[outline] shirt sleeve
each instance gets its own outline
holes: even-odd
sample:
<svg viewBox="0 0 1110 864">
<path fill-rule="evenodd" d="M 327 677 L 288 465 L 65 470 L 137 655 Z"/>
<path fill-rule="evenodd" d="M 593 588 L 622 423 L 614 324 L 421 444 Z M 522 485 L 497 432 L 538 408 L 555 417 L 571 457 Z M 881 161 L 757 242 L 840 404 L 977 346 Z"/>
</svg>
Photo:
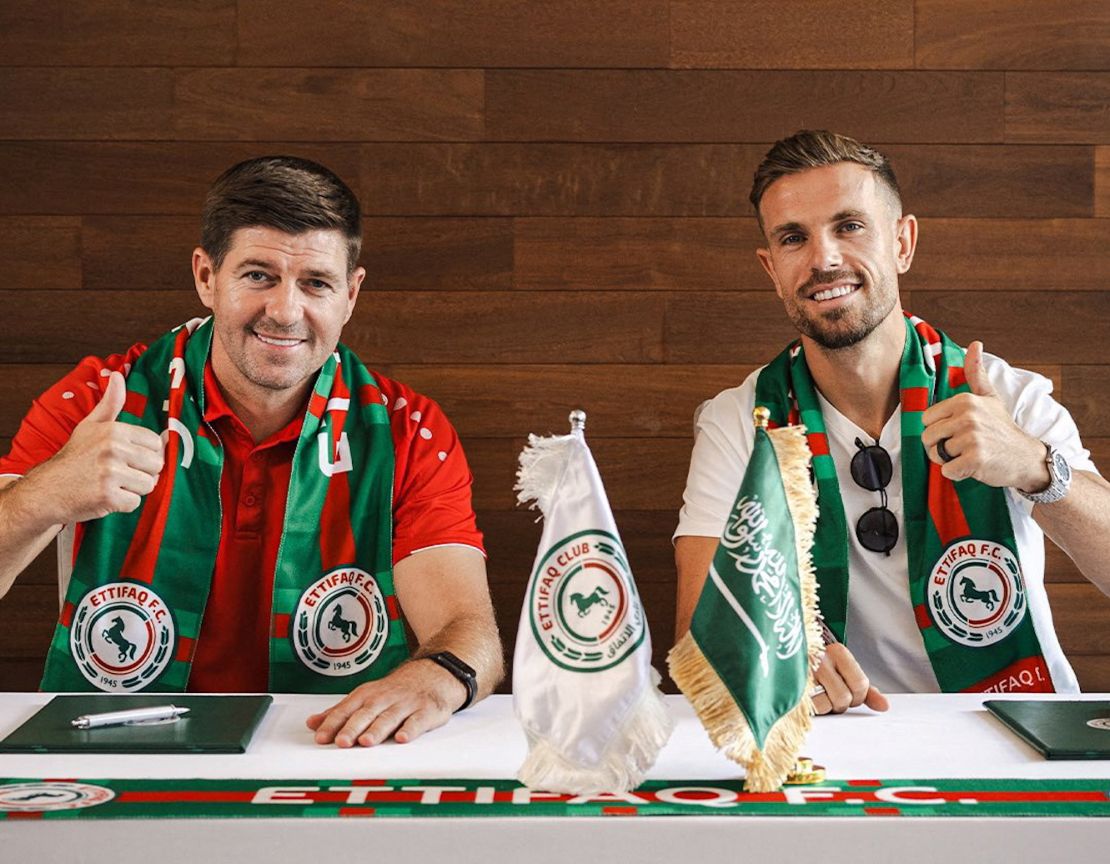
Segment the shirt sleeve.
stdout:
<svg viewBox="0 0 1110 864">
<path fill-rule="evenodd" d="M 121 371 L 126 375 L 135 359 L 147 348 L 144 344 L 136 344 L 125 353 L 102 358 L 89 356 L 80 361 L 76 367 L 34 400 L 12 441 L 8 454 L 0 459 L 0 476 L 23 476 L 33 468 L 51 458 L 66 444 L 75 427 L 89 414 L 101 398 L 103 384 L 112 371 Z"/>
<path fill-rule="evenodd" d="M 736 498 L 754 443 L 754 428 L 751 418 L 754 405 L 754 387 L 757 371 L 739 387 L 724 391 L 701 407 L 695 417 L 695 435 L 692 456 L 675 538 L 688 535 L 714 537 L 720 536 Z"/>
<path fill-rule="evenodd" d="M 390 415 L 395 449 L 395 471 L 393 521 L 393 559 L 395 563 L 416 552 L 436 546 L 463 545 L 475 548 L 485 555 L 482 536 L 477 527 L 472 504 L 472 475 L 456 431 L 437 403 L 396 382 L 379 379 Z"/>
</svg>

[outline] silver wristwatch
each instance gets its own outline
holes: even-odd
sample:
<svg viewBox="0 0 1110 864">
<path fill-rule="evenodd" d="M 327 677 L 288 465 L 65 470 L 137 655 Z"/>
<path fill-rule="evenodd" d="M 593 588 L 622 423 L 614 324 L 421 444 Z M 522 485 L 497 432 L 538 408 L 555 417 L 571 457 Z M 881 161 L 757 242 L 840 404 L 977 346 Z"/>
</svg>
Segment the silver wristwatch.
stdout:
<svg viewBox="0 0 1110 864">
<path fill-rule="evenodd" d="M 1029 493 L 1019 490 L 1020 494 L 1032 502 L 1039 504 L 1048 504 L 1057 502 L 1065 497 L 1069 489 L 1072 477 L 1072 470 L 1066 459 L 1060 451 L 1043 441 L 1047 449 L 1046 462 L 1051 479 L 1048 487 L 1042 491 L 1034 493 Z"/>
</svg>

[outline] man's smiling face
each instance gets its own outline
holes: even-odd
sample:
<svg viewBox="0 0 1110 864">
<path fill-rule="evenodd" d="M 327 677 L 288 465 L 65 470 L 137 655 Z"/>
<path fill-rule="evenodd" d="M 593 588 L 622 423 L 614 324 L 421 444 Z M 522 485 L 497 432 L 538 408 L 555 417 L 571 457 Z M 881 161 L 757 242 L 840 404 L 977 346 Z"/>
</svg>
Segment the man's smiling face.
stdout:
<svg viewBox="0 0 1110 864">
<path fill-rule="evenodd" d="M 804 336 L 829 349 L 844 348 L 861 342 L 898 307 L 898 274 L 908 271 L 917 231 L 912 216 L 902 217 L 896 197 L 870 169 L 850 161 L 781 176 L 768 187 L 759 205 L 769 247 L 756 251 L 795 327 Z"/>
<path fill-rule="evenodd" d="M 197 287 L 203 303 L 214 313 L 213 367 L 221 383 L 239 393 L 284 391 L 306 386 L 337 346 L 343 325 L 350 318 L 365 271 L 359 268 L 348 276 L 347 241 L 339 230 L 313 230 L 293 235 L 270 227 L 256 226 L 236 230 L 222 264 L 215 269 L 200 267 Z"/>
</svg>

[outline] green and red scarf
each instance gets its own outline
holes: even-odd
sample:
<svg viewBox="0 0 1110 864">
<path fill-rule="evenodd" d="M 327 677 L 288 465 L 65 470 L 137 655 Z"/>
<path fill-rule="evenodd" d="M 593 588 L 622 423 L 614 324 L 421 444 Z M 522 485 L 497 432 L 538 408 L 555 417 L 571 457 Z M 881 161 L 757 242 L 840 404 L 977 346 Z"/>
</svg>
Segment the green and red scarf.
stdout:
<svg viewBox="0 0 1110 864">
<path fill-rule="evenodd" d="M 907 315 L 905 344 L 899 378 L 901 411 L 901 460 L 910 598 L 927 655 L 943 692 L 981 692 L 996 688 L 1029 692 L 1052 692 L 1054 687 L 1035 632 L 1004 490 L 970 479 L 954 482 L 942 476 L 941 467 L 929 460 L 922 444 L 922 414 L 929 406 L 969 389 L 964 372 L 964 349 L 920 319 Z M 759 373 L 754 403 L 770 409 L 772 426 L 803 423 L 811 450 L 820 512 L 813 551 L 822 615 L 837 637 L 844 640 L 850 584 L 848 560 L 848 525 L 816 391 L 800 343 L 794 343 Z"/>
<path fill-rule="evenodd" d="M 165 439 L 165 466 L 155 488 L 133 513 L 114 513 L 86 524 L 61 614 L 49 651 L 42 686 L 43 690 L 185 691 L 195 646 L 209 594 L 221 531 L 220 480 L 224 455 L 219 439 L 204 420 L 204 371 L 212 341 L 212 319 L 184 324 L 154 342 L 136 361 L 127 378 L 127 399 L 118 421 L 153 429 Z M 393 593 L 392 530 L 393 444 L 388 413 L 373 375 L 341 344 L 318 372 L 295 451 L 275 574 L 258 573 L 255 578 L 274 578 L 268 688 L 276 692 L 346 693 L 358 683 L 382 677 L 406 659 L 409 651 Z"/>
</svg>

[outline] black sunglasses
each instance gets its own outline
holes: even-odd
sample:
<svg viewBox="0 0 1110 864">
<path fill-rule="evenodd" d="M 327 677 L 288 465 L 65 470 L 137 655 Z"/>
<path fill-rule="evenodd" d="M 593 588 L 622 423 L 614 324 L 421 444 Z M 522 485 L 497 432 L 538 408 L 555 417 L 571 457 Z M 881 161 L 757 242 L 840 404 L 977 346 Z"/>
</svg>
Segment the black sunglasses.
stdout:
<svg viewBox="0 0 1110 864">
<path fill-rule="evenodd" d="M 853 480 L 864 489 L 881 492 L 881 506 L 871 508 L 862 514 L 856 524 L 856 536 L 860 543 L 868 550 L 888 555 L 897 542 L 899 534 L 899 527 L 895 516 L 888 506 L 886 487 L 891 481 L 893 470 L 890 456 L 886 450 L 878 445 L 866 445 L 857 437 L 854 442 L 859 449 L 852 459 L 850 469 Z"/>
</svg>

